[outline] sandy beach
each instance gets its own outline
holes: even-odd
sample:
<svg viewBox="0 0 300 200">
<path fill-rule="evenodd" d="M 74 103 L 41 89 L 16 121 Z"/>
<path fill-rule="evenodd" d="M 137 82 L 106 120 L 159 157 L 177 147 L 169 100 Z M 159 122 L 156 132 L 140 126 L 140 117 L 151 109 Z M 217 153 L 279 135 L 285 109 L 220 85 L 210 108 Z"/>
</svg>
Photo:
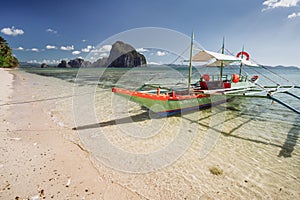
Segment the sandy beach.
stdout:
<svg viewBox="0 0 300 200">
<path fill-rule="evenodd" d="M 1 145 L 0 164 L 1 183 L 0 199 L 14 199 L 18 197 L 21 199 L 39 199 L 35 197 L 50 199 L 140 199 L 138 195 L 131 191 L 111 181 L 96 169 L 90 156 L 80 144 L 77 138 L 76 131 L 72 131 L 72 119 L 66 121 L 71 124 L 57 120 L 55 116 L 58 112 L 72 112 L 69 110 L 56 110 L 57 104 L 62 104 L 66 101 L 70 102 L 72 98 L 52 99 L 51 97 L 63 94 L 67 96 L 73 93 L 69 90 L 64 90 L 64 93 L 60 93 L 64 88 L 59 89 L 55 95 L 51 89 L 51 83 L 43 84 L 48 81 L 42 81 L 45 77 L 0 69 L 1 98 L 0 119 L 0 147 Z M 55 82 L 61 80 L 51 79 Z"/>
<path fill-rule="evenodd" d="M 0 173 L 1 178 L 0 199 L 27 199 L 33 197 L 52 199 L 298 199 L 300 186 L 299 165 L 300 150 L 299 145 L 295 144 L 290 152 L 290 156 L 279 156 L 281 151 L 286 151 L 284 142 L 289 133 L 299 133 L 299 127 L 292 124 L 284 124 L 285 128 L 279 136 L 277 131 L 282 130 L 283 122 L 262 120 L 259 116 L 250 119 L 242 115 L 223 115 L 220 110 L 216 113 L 210 110 L 186 115 L 182 118 L 176 117 L 161 119 L 149 119 L 138 106 L 129 104 L 129 111 L 133 117 L 133 121 L 128 121 L 126 113 L 122 108 L 113 112 L 111 102 L 120 102 L 120 99 L 111 100 L 111 91 L 97 88 L 95 112 L 99 124 L 90 124 L 83 121 L 75 124 L 72 105 L 73 83 L 51 77 L 46 77 L 28 73 L 21 70 L 6 70 L 0 69 L 0 75 L 1 98 L 0 103 Z M 103 136 L 113 144 L 128 153 L 147 154 L 158 152 L 163 147 L 168 147 L 176 138 L 186 142 L 180 155 L 167 163 L 162 163 L 174 155 L 169 154 L 159 155 L 157 165 L 145 161 L 146 165 L 136 166 L 129 162 L 116 162 L 120 160 L 130 159 L 122 154 L 111 154 L 112 150 L 99 145 L 103 143 Z M 255 135 L 266 127 L 270 127 L 263 138 Z M 208 135 L 218 143 L 212 148 L 210 147 Z M 208 148 L 208 154 L 201 158 L 203 147 Z M 153 135 L 138 135 L 138 133 L 148 131 Z M 184 132 L 178 131 L 178 127 L 183 128 Z M 138 163 L 140 157 L 133 157 Z M 220 124 L 216 119 L 222 119 Z M 214 169 L 220 173 L 214 174 Z M 219 128 L 223 133 L 218 133 Z M 101 134 L 96 131 L 101 129 Z M 202 142 L 207 142 L 206 147 Z"/>
</svg>

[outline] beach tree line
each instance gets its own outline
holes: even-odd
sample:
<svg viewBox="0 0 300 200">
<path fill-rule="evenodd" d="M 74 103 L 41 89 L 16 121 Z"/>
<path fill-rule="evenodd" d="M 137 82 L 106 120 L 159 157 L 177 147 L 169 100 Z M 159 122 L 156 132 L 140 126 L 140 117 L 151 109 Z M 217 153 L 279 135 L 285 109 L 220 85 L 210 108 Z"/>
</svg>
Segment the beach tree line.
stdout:
<svg viewBox="0 0 300 200">
<path fill-rule="evenodd" d="M 0 36 L 0 67 L 6 68 L 10 68 L 17 67 L 19 64 L 18 59 L 12 55 L 12 51 L 8 44 L 4 38 Z"/>
</svg>

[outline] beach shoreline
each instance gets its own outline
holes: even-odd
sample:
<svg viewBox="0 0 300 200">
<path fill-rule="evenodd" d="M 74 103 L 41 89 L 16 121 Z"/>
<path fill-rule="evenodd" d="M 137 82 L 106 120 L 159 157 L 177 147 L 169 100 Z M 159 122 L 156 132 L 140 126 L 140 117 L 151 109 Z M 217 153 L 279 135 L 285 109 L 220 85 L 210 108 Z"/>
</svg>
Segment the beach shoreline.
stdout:
<svg viewBox="0 0 300 200">
<path fill-rule="evenodd" d="M 27 199 L 34 197 L 53 199 L 108 199 L 112 197 L 119 199 L 126 197 L 133 199 L 140 199 L 137 194 L 107 179 L 104 174 L 99 173 L 98 169 L 94 165 L 90 155 L 80 144 L 76 131 L 72 130 L 72 119 L 68 119 L 69 113 L 62 122 L 57 116 L 57 112 L 63 112 L 56 107 L 64 101 L 71 101 L 71 98 L 51 100 L 51 97 L 60 96 L 61 93 L 53 92 L 47 82 L 49 78 L 27 73 L 17 70 L 6 70 L 0 69 L 1 79 L 0 78 L 1 92 L 1 108 L 0 112 L 1 120 L 1 164 L 0 162 L 1 186 L 0 199 L 14 199 L 18 197 L 21 199 Z M 63 80 L 53 79 L 55 81 L 61 81 Z"/>
<path fill-rule="evenodd" d="M 113 110 L 115 105 L 125 105 L 118 99 L 114 99 L 109 89 L 104 89 L 94 84 L 77 84 L 84 94 L 91 88 L 96 92 L 86 98 L 95 98 L 94 108 L 98 123 L 91 124 L 81 121 L 75 125 L 73 98 L 74 81 L 29 73 L 21 69 L 0 70 L 1 96 L 0 119 L 0 166 L 1 186 L 0 199 L 26 199 L 37 196 L 48 199 L 227 199 L 239 198 L 258 199 L 268 198 L 297 199 L 299 195 L 299 144 L 297 144 L 297 135 L 299 128 L 296 117 L 295 122 L 287 121 L 266 120 L 262 115 L 253 117 L 252 112 L 260 108 L 257 104 L 249 108 L 248 102 L 233 102 L 229 104 L 231 108 L 222 113 L 223 107 L 216 108 L 214 112 L 210 109 L 188 114 L 181 117 L 172 117 L 152 120 L 138 105 L 132 104 L 122 110 Z M 193 135 L 192 141 L 179 157 L 164 165 L 146 173 L 130 171 L 130 165 L 125 166 L 107 165 L 105 158 L 109 161 L 119 158 L 126 163 L 126 158 L 123 153 L 131 152 L 138 156 L 143 153 L 147 155 L 157 151 L 163 151 L 180 134 L 185 138 Z M 205 138 L 216 140 L 215 136 L 220 137 L 204 158 L 199 157 L 201 148 L 205 146 Z M 104 149 L 105 156 L 101 150 L 104 137 L 116 147 L 123 150 L 118 158 L 111 149 Z M 142 129 L 150 134 L 148 138 L 139 138 L 138 132 Z M 295 145 L 281 157 L 278 152 L 289 150 L 284 144 L 291 145 L 291 141 Z M 80 119 L 86 117 L 85 113 L 77 113 Z M 93 68 L 86 71 L 95 75 Z M 87 100 L 78 106 L 87 106 Z M 90 148 L 93 142 L 96 148 Z M 219 171 L 217 176 L 212 171 Z M 265 116 L 271 113 L 266 110 Z M 161 163 L 166 161 L 162 156 Z M 182 144 L 182 137 L 178 144 Z"/>
</svg>

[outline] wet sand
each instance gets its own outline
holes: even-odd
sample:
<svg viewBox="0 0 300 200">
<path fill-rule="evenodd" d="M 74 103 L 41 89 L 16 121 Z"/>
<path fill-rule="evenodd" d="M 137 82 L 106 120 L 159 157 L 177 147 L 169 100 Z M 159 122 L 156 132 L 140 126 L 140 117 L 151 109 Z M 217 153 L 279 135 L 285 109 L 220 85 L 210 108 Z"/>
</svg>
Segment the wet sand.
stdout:
<svg viewBox="0 0 300 200">
<path fill-rule="evenodd" d="M 1 97 L 8 96 L 5 99 L 1 98 L 0 122 L 1 161 L 0 166 L 1 186 L 0 199 L 26 198 L 39 195 L 43 189 L 47 199 L 190 199 L 299 199 L 300 181 L 300 152 L 298 138 L 300 127 L 292 123 L 266 120 L 257 113 L 252 116 L 240 107 L 229 108 L 223 113 L 223 106 L 210 110 L 188 114 L 181 117 L 173 117 L 161 119 L 152 118 L 135 104 L 127 103 L 112 95 L 110 90 L 96 89 L 94 110 L 97 123 L 89 123 L 84 116 L 88 113 L 77 113 L 83 120 L 74 122 L 73 95 L 74 84 L 56 78 L 39 76 L 21 71 L 14 71 L 14 82 L 8 81 L 13 78 L 7 71 L 0 70 L 2 76 L 9 77 L 1 80 L 1 86 L 12 90 L 1 90 Z M 179 153 L 177 157 L 171 154 L 157 155 L 155 164 L 148 161 L 148 157 L 142 157 L 145 162 L 140 162 L 140 156 L 132 157 L 136 162 L 130 162 L 130 155 L 151 154 L 167 148 L 173 141 L 178 142 Z M 104 148 L 103 138 L 123 151 L 117 153 L 110 148 Z M 88 91 L 91 86 L 80 86 L 82 91 Z M 113 108 L 116 102 L 127 107 Z M 87 101 L 80 106 L 89 106 Z M 279 152 L 285 152 L 282 157 Z M 66 186 L 70 179 L 70 186 Z"/>
</svg>

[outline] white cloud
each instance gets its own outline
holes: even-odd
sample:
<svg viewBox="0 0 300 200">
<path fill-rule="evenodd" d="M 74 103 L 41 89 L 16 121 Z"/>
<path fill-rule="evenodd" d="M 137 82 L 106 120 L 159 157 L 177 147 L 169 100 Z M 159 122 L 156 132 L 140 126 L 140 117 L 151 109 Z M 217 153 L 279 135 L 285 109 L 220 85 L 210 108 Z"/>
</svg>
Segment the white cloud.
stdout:
<svg viewBox="0 0 300 200">
<path fill-rule="evenodd" d="M 26 62 L 30 63 L 38 63 L 38 61 L 36 60 L 30 60 Z"/>
<path fill-rule="evenodd" d="M 136 51 L 141 52 L 146 52 L 150 51 L 144 48 L 139 48 L 137 49 L 136 50 Z"/>
<path fill-rule="evenodd" d="M 72 53 L 73 55 L 77 55 L 81 53 L 80 51 L 73 51 Z"/>
<path fill-rule="evenodd" d="M 100 51 L 105 52 L 107 52 L 111 50 L 112 46 L 113 45 L 105 45 L 101 47 L 100 50 Z"/>
<path fill-rule="evenodd" d="M 91 50 L 87 48 L 84 48 L 80 50 L 83 52 L 89 52 Z"/>
<path fill-rule="evenodd" d="M 300 12 L 296 13 L 295 12 L 293 13 L 289 15 L 288 14 L 288 19 L 297 18 L 295 17 L 300 17 Z"/>
<path fill-rule="evenodd" d="M 100 54 L 100 57 L 104 58 L 102 57 L 108 57 L 108 53 L 104 53 Z"/>
<path fill-rule="evenodd" d="M 300 0 L 265 0 L 263 3 L 263 5 L 267 7 L 262 10 L 262 11 L 269 10 L 267 9 L 272 9 L 280 7 L 285 7 L 285 8 L 297 6 L 297 5 Z"/>
<path fill-rule="evenodd" d="M 155 62 L 147 62 L 147 64 L 154 65 L 161 65 L 159 63 Z"/>
<path fill-rule="evenodd" d="M 94 52 L 98 52 L 100 53 L 109 52 L 111 50 L 112 46 L 113 45 L 105 45 L 99 48 L 94 49 L 90 52 L 96 53 Z"/>
<path fill-rule="evenodd" d="M 82 42 L 86 42 L 88 40 L 83 39 Z"/>
<path fill-rule="evenodd" d="M 81 51 L 84 52 L 90 52 L 91 50 L 92 48 L 93 50 L 93 46 L 92 45 L 88 45 L 87 47 L 82 49 Z"/>
<path fill-rule="evenodd" d="M 57 47 L 52 45 L 46 45 L 46 49 L 57 49 Z"/>
<path fill-rule="evenodd" d="M 52 64 L 56 64 L 60 63 L 60 60 L 53 60 L 45 59 L 40 62 L 41 63 Z"/>
<path fill-rule="evenodd" d="M 21 47 L 16 48 L 15 50 L 23 51 L 24 49 L 24 48 L 20 46 Z"/>
<path fill-rule="evenodd" d="M 156 54 L 158 56 L 164 56 L 168 54 L 167 52 L 163 51 L 157 51 Z"/>
<path fill-rule="evenodd" d="M 74 45 L 70 45 L 72 46 L 61 46 L 60 49 L 63 50 L 67 51 L 74 50 Z"/>
<path fill-rule="evenodd" d="M 39 52 L 39 49 L 35 48 L 33 48 L 29 50 L 36 52 Z"/>
<path fill-rule="evenodd" d="M 15 36 L 19 35 L 23 35 L 24 33 L 25 32 L 21 29 L 18 29 L 13 26 L 11 28 L 7 27 L 9 28 L 3 28 L 1 31 L 3 34 Z"/>
<path fill-rule="evenodd" d="M 49 33 L 57 34 L 59 32 L 50 28 L 49 28 L 45 30 L 47 31 L 45 32 L 51 32 Z"/>
</svg>

